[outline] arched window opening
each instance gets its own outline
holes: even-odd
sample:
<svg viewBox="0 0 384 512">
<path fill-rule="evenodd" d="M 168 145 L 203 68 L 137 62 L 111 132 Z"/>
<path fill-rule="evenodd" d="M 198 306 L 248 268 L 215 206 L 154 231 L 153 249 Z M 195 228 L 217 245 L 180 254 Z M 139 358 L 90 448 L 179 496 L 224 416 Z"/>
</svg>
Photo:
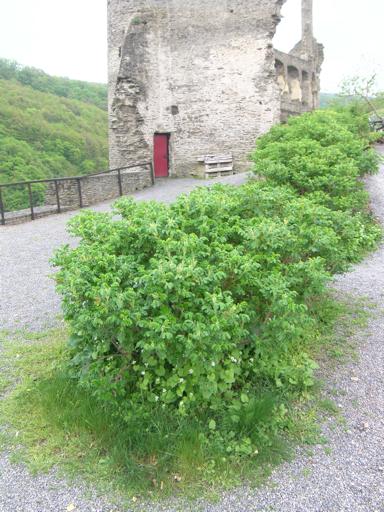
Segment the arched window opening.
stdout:
<svg viewBox="0 0 384 512">
<path fill-rule="evenodd" d="M 289 92 L 289 88 L 286 75 L 285 72 L 285 68 L 284 64 L 280 60 L 276 59 L 275 64 L 275 66 L 277 81 L 280 91 L 281 95 L 288 94 Z"/>
<path fill-rule="evenodd" d="M 312 75 L 311 85 L 312 101 L 312 108 L 315 109 L 319 107 L 318 102 L 319 104 L 319 82 L 314 72 Z"/>
<path fill-rule="evenodd" d="M 303 69 L 302 74 L 302 101 L 305 107 L 312 106 L 312 96 L 310 78 L 309 73 Z"/>
<path fill-rule="evenodd" d="M 294 66 L 290 65 L 288 68 L 288 82 L 289 86 L 290 98 L 293 101 L 302 101 L 302 90 L 299 70 Z"/>
</svg>

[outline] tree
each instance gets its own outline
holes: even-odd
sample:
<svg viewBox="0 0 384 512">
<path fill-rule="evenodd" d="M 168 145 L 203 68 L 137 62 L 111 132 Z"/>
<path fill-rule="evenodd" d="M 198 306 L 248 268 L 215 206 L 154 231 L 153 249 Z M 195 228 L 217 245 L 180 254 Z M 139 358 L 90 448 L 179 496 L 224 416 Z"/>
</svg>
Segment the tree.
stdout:
<svg viewBox="0 0 384 512">
<path fill-rule="evenodd" d="M 379 118 L 383 117 L 379 113 L 376 107 L 376 99 L 384 95 L 378 91 L 377 82 L 377 75 L 375 73 L 367 77 L 356 76 L 345 79 L 342 83 L 340 96 L 350 99 L 358 99 L 363 101 L 367 106 L 370 112 L 372 112 Z"/>
</svg>

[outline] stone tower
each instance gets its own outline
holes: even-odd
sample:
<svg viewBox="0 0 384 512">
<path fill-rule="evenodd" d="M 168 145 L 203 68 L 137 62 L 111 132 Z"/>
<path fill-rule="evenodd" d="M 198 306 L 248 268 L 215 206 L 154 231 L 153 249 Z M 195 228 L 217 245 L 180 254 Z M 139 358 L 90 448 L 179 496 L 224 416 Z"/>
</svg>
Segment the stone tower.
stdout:
<svg viewBox="0 0 384 512">
<path fill-rule="evenodd" d="M 109 32 L 109 109 L 110 131 L 110 167 L 120 167 L 139 161 L 147 161 L 160 149 L 154 163 L 166 158 L 166 174 L 177 176 L 197 175 L 201 173 L 200 155 L 233 154 L 236 171 L 248 169 L 248 157 L 254 146 L 256 138 L 286 115 L 314 107 L 313 97 L 308 104 L 302 100 L 312 93 L 312 86 L 303 92 L 317 64 L 309 70 L 307 63 L 312 59 L 311 40 L 312 0 L 303 0 L 303 39 L 289 55 L 274 52 L 272 42 L 284 0 L 145 0 L 108 0 Z M 289 80 L 291 68 L 297 69 L 297 78 Z"/>
</svg>

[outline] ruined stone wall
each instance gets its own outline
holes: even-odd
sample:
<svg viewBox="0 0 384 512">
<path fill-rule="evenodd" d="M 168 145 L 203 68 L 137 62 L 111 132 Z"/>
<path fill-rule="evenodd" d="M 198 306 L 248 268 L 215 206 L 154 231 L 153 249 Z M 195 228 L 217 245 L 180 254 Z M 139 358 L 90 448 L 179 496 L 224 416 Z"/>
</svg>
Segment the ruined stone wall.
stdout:
<svg viewBox="0 0 384 512">
<path fill-rule="evenodd" d="M 110 121 L 110 167 L 120 167 L 133 160 L 146 160 L 152 156 L 154 133 L 170 133 L 170 173 L 179 176 L 197 173 L 197 158 L 204 154 L 234 153 L 235 169 L 242 170 L 248 168 L 248 157 L 258 136 L 280 120 L 280 95 L 275 73 L 275 61 L 272 43 L 283 0 L 109 0 L 109 99 Z"/>
<path fill-rule="evenodd" d="M 284 121 L 291 115 L 297 115 L 318 108 L 319 98 L 319 92 L 317 80 L 318 76 L 317 71 L 312 61 L 305 60 L 292 54 L 287 54 L 275 49 L 275 64 L 277 80 L 279 86 L 281 98 L 281 120 Z"/>
<path fill-rule="evenodd" d="M 324 50 L 323 45 L 319 44 L 316 40 L 313 33 L 313 0 L 302 0 L 302 38 L 289 53 L 285 53 L 275 50 L 275 64 L 277 80 L 279 86 L 281 99 L 281 120 L 284 121 L 291 115 L 296 115 L 319 108 L 320 104 L 320 80 L 321 68 L 324 58 Z"/>
</svg>

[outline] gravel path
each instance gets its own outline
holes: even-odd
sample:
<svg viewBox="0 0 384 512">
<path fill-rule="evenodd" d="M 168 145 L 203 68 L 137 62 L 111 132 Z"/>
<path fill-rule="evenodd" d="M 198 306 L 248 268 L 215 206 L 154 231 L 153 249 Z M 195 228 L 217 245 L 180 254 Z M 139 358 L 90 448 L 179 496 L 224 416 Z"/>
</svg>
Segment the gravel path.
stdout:
<svg viewBox="0 0 384 512">
<path fill-rule="evenodd" d="M 294 461 L 281 466 L 274 472 L 267 485 L 257 490 L 243 488 L 224 494 L 218 504 L 151 506 L 143 510 L 154 512 L 165 511 L 246 512 L 384 512 L 384 268 L 384 246 L 351 271 L 335 280 L 335 288 L 343 293 L 366 297 L 378 306 L 378 313 L 370 319 L 367 329 L 354 335 L 359 355 L 358 360 L 341 367 L 327 385 L 330 395 L 337 393 L 337 402 L 346 420 L 345 426 L 331 419 L 322 427 L 329 444 L 313 446 L 311 455 L 299 449 Z M 0 275 L 6 276 L 2 285 L 4 301 L 0 310 L 0 321 L 10 328 L 25 323 L 39 329 L 47 318 L 58 312 L 58 301 L 49 280 L 45 277 L 48 271 L 48 256 L 56 246 L 68 239 L 63 226 L 70 215 L 63 215 L 20 226 L 10 227 L 0 231 L 1 248 Z M 65 511 L 70 503 L 74 503 L 78 512 L 111 512 L 115 510 L 127 512 L 125 508 L 115 509 L 94 496 L 85 500 L 82 487 L 72 488 L 56 479 L 54 475 L 31 478 L 23 467 L 10 465 L 4 455 L 0 460 L 0 512 L 51 512 Z M 140 199 L 152 198 L 169 201 L 179 193 L 197 184 L 188 180 L 179 180 L 169 187 L 164 184 L 136 195 Z M 379 175 L 368 178 L 367 184 L 376 214 L 384 224 L 384 165 Z M 31 264 L 35 270 L 30 272 Z"/>
</svg>

